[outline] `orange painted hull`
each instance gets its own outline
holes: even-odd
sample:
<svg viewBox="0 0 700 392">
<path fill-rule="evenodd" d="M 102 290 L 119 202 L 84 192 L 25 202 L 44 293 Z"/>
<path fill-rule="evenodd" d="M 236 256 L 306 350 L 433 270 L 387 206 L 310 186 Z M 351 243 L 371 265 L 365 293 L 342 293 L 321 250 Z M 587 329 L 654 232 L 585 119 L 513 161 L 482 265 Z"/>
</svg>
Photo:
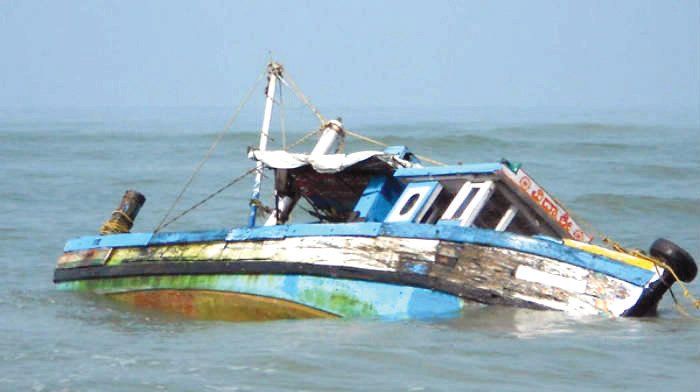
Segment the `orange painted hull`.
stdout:
<svg viewBox="0 0 700 392">
<path fill-rule="evenodd" d="M 179 314 L 187 318 L 211 320 L 244 321 L 315 318 L 334 318 L 338 316 L 327 312 L 289 301 L 267 297 L 254 295 L 206 290 L 169 290 L 149 290 L 109 294 L 110 298 L 133 305 L 142 309 L 150 309 Z"/>
</svg>

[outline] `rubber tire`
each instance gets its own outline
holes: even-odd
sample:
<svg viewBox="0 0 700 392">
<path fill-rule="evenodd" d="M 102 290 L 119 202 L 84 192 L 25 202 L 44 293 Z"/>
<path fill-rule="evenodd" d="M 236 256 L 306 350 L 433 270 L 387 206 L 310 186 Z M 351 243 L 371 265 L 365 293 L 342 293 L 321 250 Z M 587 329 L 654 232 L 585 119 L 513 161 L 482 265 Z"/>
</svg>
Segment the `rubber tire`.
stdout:
<svg viewBox="0 0 700 392">
<path fill-rule="evenodd" d="M 686 282 L 690 282 L 696 277 L 698 270 L 697 266 L 692 256 L 686 251 L 671 241 L 659 237 L 650 247 L 650 255 L 660 259 L 671 267 L 681 281 Z"/>
</svg>

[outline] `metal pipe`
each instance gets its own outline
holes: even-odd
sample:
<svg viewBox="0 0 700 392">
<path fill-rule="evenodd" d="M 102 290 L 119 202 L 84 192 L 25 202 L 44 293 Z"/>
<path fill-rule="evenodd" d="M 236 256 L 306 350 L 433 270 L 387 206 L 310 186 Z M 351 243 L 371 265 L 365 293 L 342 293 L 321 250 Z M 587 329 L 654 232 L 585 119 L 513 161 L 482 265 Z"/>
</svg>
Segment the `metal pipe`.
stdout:
<svg viewBox="0 0 700 392">
<path fill-rule="evenodd" d="M 344 132 L 342 124 L 339 120 L 331 120 L 326 125 L 317 143 L 311 153 L 310 156 L 323 155 L 334 153 L 337 149 L 338 143 L 343 136 L 344 138 Z"/>
<path fill-rule="evenodd" d="M 265 93 L 266 95 L 266 101 L 260 139 L 259 148 L 260 151 L 265 151 L 267 146 L 269 132 L 271 120 L 277 79 L 281 74 L 282 70 L 282 66 L 272 61 L 268 66 L 268 82 Z M 256 222 L 257 204 L 260 199 L 260 194 L 262 178 L 263 163 L 259 160 L 256 164 L 256 175 L 253 190 L 251 197 L 250 212 L 248 222 L 248 227 L 254 227 Z"/>
</svg>

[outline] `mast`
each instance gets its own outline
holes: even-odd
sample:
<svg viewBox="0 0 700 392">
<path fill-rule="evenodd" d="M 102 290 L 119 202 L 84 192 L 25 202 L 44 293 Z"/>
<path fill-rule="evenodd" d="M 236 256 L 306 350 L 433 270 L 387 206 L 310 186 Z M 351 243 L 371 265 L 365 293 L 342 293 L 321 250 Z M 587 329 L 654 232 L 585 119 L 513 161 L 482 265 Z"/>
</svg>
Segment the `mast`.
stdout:
<svg viewBox="0 0 700 392">
<path fill-rule="evenodd" d="M 266 99 L 263 121 L 261 129 L 259 148 L 260 151 L 265 151 L 267 146 L 269 132 L 272 114 L 272 110 L 275 93 L 277 78 L 282 76 L 283 66 L 273 61 L 268 66 L 267 86 L 265 91 Z M 259 160 L 256 164 L 256 175 L 250 203 L 250 212 L 248 222 L 248 227 L 254 227 L 256 219 L 257 207 L 260 201 L 260 193 L 262 182 L 262 177 L 263 163 Z"/>
</svg>

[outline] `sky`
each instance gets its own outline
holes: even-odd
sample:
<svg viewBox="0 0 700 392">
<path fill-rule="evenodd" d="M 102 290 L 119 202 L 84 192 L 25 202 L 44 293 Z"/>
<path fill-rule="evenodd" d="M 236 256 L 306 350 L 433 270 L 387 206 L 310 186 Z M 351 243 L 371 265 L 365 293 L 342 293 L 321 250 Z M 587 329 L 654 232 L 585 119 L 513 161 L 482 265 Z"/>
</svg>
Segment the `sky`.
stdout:
<svg viewBox="0 0 700 392">
<path fill-rule="evenodd" d="M 70 1 L 0 0 L 0 107 L 232 106 L 246 93 L 272 54 L 313 101 L 349 106 L 446 106 L 634 108 L 639 107 L 700 107 L 700 1 L 410 1 Z"/>
</svg>

